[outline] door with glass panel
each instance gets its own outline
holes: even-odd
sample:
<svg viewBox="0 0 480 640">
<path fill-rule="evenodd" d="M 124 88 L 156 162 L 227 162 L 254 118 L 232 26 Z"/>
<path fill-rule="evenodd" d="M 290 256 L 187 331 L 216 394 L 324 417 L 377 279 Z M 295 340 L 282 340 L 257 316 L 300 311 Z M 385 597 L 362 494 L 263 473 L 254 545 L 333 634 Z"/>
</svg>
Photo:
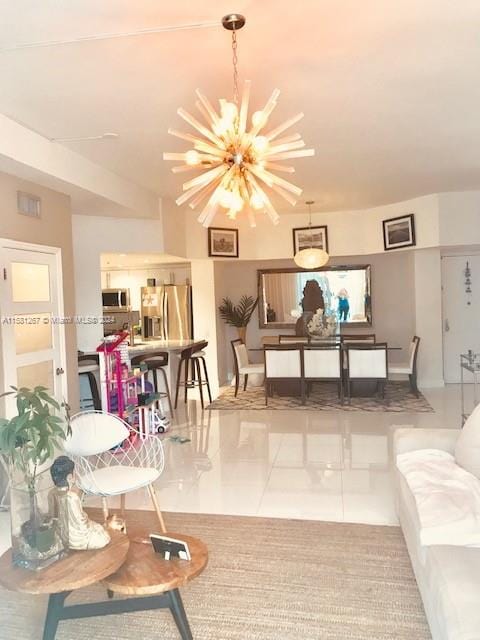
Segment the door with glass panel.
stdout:
<svg viewBox="0 0 480 640">
<path fill-rule="evenodd" d="M 61 402 L 66 396 L 64 326 L 61 322 L 63 311 L 59 277 L 59 252 L 53 249 L 51 253 L 40 247 L 38 251 L 2 246 L 0 250 L 2 270 L 0 274 L 1 288 L 1 328 L 3 367 L 3 390 L 8 390 L 11 385 L 18 387 L 34 387 L 42 384 Z"/>
</svg>

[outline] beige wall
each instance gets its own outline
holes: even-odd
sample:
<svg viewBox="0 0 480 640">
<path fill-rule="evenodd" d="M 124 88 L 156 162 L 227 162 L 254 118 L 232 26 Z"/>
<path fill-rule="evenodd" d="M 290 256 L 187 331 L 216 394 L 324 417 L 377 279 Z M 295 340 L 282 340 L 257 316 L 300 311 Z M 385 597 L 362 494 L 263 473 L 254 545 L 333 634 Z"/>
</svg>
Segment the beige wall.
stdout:
<svg viewBox="0 0 480 640">
<path fill-rule="evenodd" d="M 64 311 L 66 316 L 75 316 L 75 304 L 72 239 L 72 225 L 70 200 L 68 196 L 0 172 L 0 238 L 56 247 L 62 249 L 62 264 L 64 293 Z M 79 393 L 77 369 L 77 352 L 75 326 L 66 324 L 66 344 L 68 380 L 68 400 L 74 410 L 78 408 L 78 397 Z M 40 219 L 35 219 L 17 214 L 17 190 L 25 191 L 41 198 L 42 204 L 42 214 Z"/>
<path fill-rule="evenodd" d="M 386 341 L 393 346 L 400 346 L 403 350 L 399 352 L 390 352 L 390 361 L 400 361 L 406 358 L 409 343 L 415 331 L 415 296 L 414 251 L 402 251 L 368 256 L 354 256 L 331 259 L 330 264 L 370 264 L 372 268 L 372 296 L 373 326 L 350 331 L 355 333 L 375 332 L 378 341 Z M 243 294 L 257 296 L 257 269 L 291 267 L 295 266 L 292 260 L 265 260 L 263 261 L 215 261 L 215 288 L 217 313 L 218 365 L 220 382 L 224 383 L 233 370 L 233 365 L 230 341 L 237 337 L 235 329 L 225 325 L 218 315 L 218 307 L 223 297 L 230 296 L 236 303 Z M 286 330 L 267 330 L 259 328 L 258 314 L 256 311 L 248 327 L 247 342 L 249 347 L 260 347 L 262 336 L 294 332 Z M 252 360 L 261 360 L 261 354 L 250 353 Z"/>
</svg>

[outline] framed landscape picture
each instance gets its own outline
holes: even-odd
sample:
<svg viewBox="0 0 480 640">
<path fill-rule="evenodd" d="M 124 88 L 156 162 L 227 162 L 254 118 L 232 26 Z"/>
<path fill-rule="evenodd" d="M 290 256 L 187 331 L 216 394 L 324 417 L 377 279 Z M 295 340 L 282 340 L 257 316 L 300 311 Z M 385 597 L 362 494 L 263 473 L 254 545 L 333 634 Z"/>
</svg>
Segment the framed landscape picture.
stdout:
<svg viewBox="0 0 480 640">
<path fill-rule="evenodd" d="M 328 241 L 327 226 L 311 226 L 313 227 L 293 228 L 293 242 L 294 256 L 298 251 L 311 247 L 325 250 L 328 254 Z"/>
<path fill-rule="evenodd" d="M 407 215 L 385 220 L 383 222 L 384 249 L 388 250 L 412 246 L 416 245 L 415 235 L 414 214 Z"/>
<path fill-rule="evenodd" d="M 238 229 L 215 228 L 209 227 L 208 230 L 208 253 L 209 257 L 225 257 L 238 258 L 239 254 L 238 247 Z"/>
</svg>

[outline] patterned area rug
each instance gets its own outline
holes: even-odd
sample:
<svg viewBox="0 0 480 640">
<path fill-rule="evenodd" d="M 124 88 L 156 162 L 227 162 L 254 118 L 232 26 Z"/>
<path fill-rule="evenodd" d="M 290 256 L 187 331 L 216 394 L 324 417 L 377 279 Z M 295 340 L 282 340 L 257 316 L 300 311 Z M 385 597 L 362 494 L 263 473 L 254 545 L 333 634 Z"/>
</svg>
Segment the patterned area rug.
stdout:
<svg viewBox="0 0 480 640">
<path fill-rule="evenodd" d="M 180 591 L 195 640 L 427 640 L 431 638 L 404 540 L 400 528 L 352 524 L 172 513 L 166 515 L 167 526 L 174 531 L 182 531 L 200 538 L 208 545 L 210 557 L 206 571 Z M 178 640 L 179 635 L 168 610 L 158 610 L 60 622 L 56 640 L 110 640 L 142 638 L 149 639 Z M 0 589 L 0 638 L 11 640 L 41 640 L 47 597 L 13 593 Z M 154 531 L 159 529 L 154 512 L 130 511 L 126 517 L 131 532 L 137 522 Z M 72 593 L 66 604 L 106 599 L 105 589 L 95 586 Z"/>
<path fill-rule="evenodd" d="M 346 400 L 342 406 L 337 393 L 337 385 L 330 383 L 314 383 L 312 390 L 304 406 L 299 397 L 274 395 L 268 398 L 268 406 L 265 405 L 264 387 L 250 387 L 245 391 L 239 390 L 237 397 L 234 396 L 234 387 L 228 387 L 222 388 L 220 397 L 214 401 L 206 408 L 214 410 L 238 410 L 247 409 L 270 410 L 287 409 L 325 411 L 339 410 L 346 411 L 371 411 L 420 413 L 433 412 L 433 409 L 421 393 L 417 399 L 410 390 L 408 383 L 400 382 L 388 382 L 385 393 L 385 400 L 378 396 L 364 397 L 352 397 L 349 405 Z"/>
</svg>

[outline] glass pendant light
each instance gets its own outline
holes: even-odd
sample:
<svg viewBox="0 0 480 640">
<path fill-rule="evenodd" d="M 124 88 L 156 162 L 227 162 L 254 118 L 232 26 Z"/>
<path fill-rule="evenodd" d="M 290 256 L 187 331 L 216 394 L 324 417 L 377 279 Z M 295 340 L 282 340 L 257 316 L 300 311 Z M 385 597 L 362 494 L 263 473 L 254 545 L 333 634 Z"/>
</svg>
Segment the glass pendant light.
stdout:
<svg viewBox="0 0 480 640">
<path fill-rule="evenodd" d="M 328 263 L 329 255 L 325 250 L 316 248 L 313 247 L 313 235 L 311 221 L 311 206 L 315 201 L 305 201 L 309 208 L 309 220 L 310 242 L 310 247 L 297 251 L 294 257 L 294 260 L 297 265 L 303 269 L 310 270 L 319 268 Z"/>
</svg>

